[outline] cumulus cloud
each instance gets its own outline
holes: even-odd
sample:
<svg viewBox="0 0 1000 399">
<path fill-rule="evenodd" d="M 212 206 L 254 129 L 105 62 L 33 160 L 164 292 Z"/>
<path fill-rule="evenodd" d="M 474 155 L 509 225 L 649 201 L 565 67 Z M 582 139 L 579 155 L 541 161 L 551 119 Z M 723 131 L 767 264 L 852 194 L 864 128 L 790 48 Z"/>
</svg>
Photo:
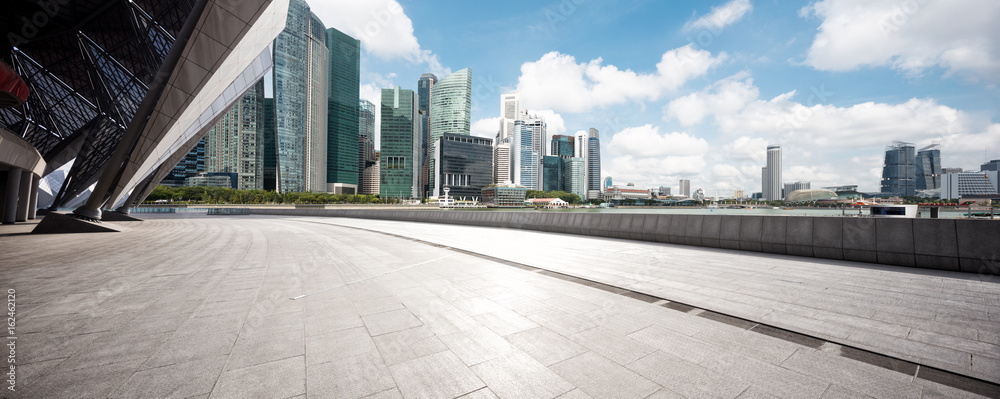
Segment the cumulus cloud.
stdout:
<svg viewBox="0 0 1000 399">
<path fill-rule="evenodd" d="M 405 13 L 402 6 L 395 0 L 377 1 L 327 0 L 311 4 L 312 11 L 329 27 L 335 28 L 361 41 L 363 50 L 383 60 L 403 59 L 413 63 L 426 64 L 429 70 L 439 76 L 450 75 L 451 70 L 441 64 L 436 54 L 421 47 L 414 33 L 412 20 Z"/>
<path fill-rule="evenodd" d="M 800 16 L 817 16 L 822 22 L 805 60 L 805 64 L 824 71 L 841 71 L 867 67 L 890 67 L 908 74 L 919 74 L 933 67 L 944 68 L 948 74 L 960 74 L 973 80 L 1000 81 L 1000 23 L 1000 2 L 992 0 L 954 0 L 950 1 L 896 0 L 821 0 L 800 10 Z"/>
<path fill-rule="evenodd" d="M 656 66 L 656 72 L 647 74 L 634 72 L 630 69 L 620 69 L 613 65 L 604 65 L 601 58 L 578 64 L 575 57 L 555 51 L 545 54 L 538 60 L 522 64 L 516 91 L 520 93 L 524 104 L 527 108 L 550 109 L 561 112 L 585 112 L 597 107 L 620 104 L 630 101 L 657 100 L 666 92 L 676 90 L 689 80 L 703 75 L 712 67 L 722 62 L 726 57 L 725 52 L 713 57 L 709 51 L 695 49 L 691 44 L 664 52 Z"/>
<path fill-rule="evenodd" d="M 682 132 L 660 133 L 659 127 L 648 125 L 626 128 L 612 135 L 606 147 L 607 151 L 602 157 L 605 161 L 602 168 L 606 176 L 612 176 L 617 182 L 631 182 L 641 185 L 660 185 L 676 181 L 681 178 L 700 173 L 706 166 L 705 155 L 711 147 L 705 140 Z"/>
<path fill-rule="evenodd" d="M 735 23 L 742 19 L 753 7 L 749 0 L 734 0 L 721 6 L 712 8 L 710 13 L 695 20 L 688 22 L 684 27 L 684 31 L 690 31 L 702 29 L 708 29 L 714 32 L 718 32 L 726 27 Z"/>
<path fill-rule="evenodd" d="M 500 117 L 494 117 L 492 118 L 486 118 L 480 119 L 472 123 L 470 129 L 471 135 L 486 138 L 494 139 L 499 130 L 499 125 Z"/>
<path fill-rule="evenodd" d="M 718 82 L 708 89 L 675 99 L 667 104 L 664 108 L 664 117 L 667 121 L 672 118 L 676 119 L 684 126 L 690 126 L 698 123 L 711 112 L 717 113 L 728 114 L 741 110 L 748 103 L 759 96 L 759 90 L 753 84 L 752 79 L 740 80 L 728 78 Z"/>
</svg>

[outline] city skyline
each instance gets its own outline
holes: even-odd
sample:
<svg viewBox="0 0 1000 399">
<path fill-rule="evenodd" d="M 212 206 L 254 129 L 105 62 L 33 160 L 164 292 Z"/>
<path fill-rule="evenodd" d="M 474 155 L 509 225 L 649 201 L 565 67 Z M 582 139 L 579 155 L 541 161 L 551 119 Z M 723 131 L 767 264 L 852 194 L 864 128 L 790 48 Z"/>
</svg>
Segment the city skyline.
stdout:
<svg viewBox="0 0 1000 399">
<path fill-rule="evenodd" d="M 441 76 L 466 66 L 477 71 L 472 104 L 472 134 L 494 139 L 499 123 L 500 93 L 518 91 L 524 108 L 545 117 L 550 135 L 573 133 L 593 127 L 601 131 L 602 174 L 654 188 L 687 178 L 708 189 L 756 191 L 760 184 L 760 169 L 765 163 L 765 153 L 756 149 L 778 141 L 786 148 L 784 180 L 810 181 L 817 186 L 858 184 L 861 191 L 878 192 L 885 143 L 896 140 L 915 143 L 919 149 L 937 140 L 942 146 L 941 166 L 971 169 L 996 156 L 1000 143 L 997 103 L 998 28 L 987 22 L 1000 13 L 997 3 L 974 7 L 963 2 L 924 4 L 902 11 L 893 1 L 875 2 L 859 6 L 864 17 L 842 27 L 831 22 L 850 12 L 843 1 L 798 2 L 794 5 L 735 0 L 727 2 L 666 4 L 635 2 L 610 4 L 563 2 L 418 7 L 410 1 L 365 3 L 335 2 L 313 5 L 323 22 L 362 40 L 361 97 L 377 101 L 378 89 L 398 85 L 410 89 L 423 72 Z M 963 48 L 963 41 L 982 45 Z M 924 40 L 935 33 L 941 40 Z M 943 14 L 967 17 L 947 19 Z M 490 41 L 489 49 L 477 44 Z"/>
</svg>

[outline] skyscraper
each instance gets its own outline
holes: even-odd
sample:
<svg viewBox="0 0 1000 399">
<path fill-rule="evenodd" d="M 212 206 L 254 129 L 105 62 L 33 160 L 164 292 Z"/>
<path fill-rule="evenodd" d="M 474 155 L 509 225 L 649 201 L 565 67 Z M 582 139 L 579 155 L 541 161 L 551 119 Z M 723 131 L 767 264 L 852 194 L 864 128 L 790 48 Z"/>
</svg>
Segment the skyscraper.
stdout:
<svg viewBox="0 0 1000 399">
<path fill-rule="evenodd" d="M 679 187 L 678 194 L 685 197 L 691 197 L 690 180 L 686 179 L 681 179 L 679 182 Z"/>
<path fill-rule="evenodd" d="M 583 158 L 576 157 L 562 156 L 562 166 L 563 178 L 562 191 L 577 194 L 582 200 L 586 200 L 586 164 Z"/>
<path fill-rule="evenodd" d="M 524 124 L 524 121 L 519 120 L 514 123 L 516 134 L 512 135 L 511 154 L 511 167 L 513 178 L 513 183 L 520 185 L 530 190 L 541 190 L 540 181 L 541 155 L 533 146 L 534 138 L 536 130 L 529 125 Z"/>
<path fill-rule="evenodd" d="M 575 141 L 573 136 L 565 135 L 554 135 L 551 140 L 551 145 L 550 154 L 554 156 L 574 156 L 574 145 Z"/>
<path fill-rule="evenodd" d="M 520 107 L 519 95 L 516 93 L 507 93 L 501 95 L 500 125 L 498 135 L 498 141 L 511 137 L 514 133 L 514 121 L 521 117 L 522 111 Z"/>
<path fill-rule="evenodd" d="M 494 147 L 493 166 L 493 184 L 502 184 L 508 181 L 514 182 L 513 181 L 511 170 L 511 152 L 512 138 L 508 137 Z"/>
<path fill-rule="evenodd" d="M 326 191 L 327 118 L 328 98 L 327 72 L 329 60 L 324 25 L 303 0 L 290 0 L 285 28 L 275 39 L 273 75 L 277 158 L 277 188 L 278 192 Z"/>
<path fill-rule="evenodd" d="M 398 86 L 393 89 L 381 89 L 381 106 L 380 128 L 381 132 L 380 171 L 380 194 L 382 198 L 420 198 L 418 183 L 418 170 L 414 160 L 419 159 L 419 118 L 418 99 L 415 91 L 402 89 Z"/>
<path fill-rule="evenodd" d="M 585 162 L 586 176 L 586 195 L 585 199 L 589 200 L 602 198 L 601 183 L 601 173 L 600 142 L 598 129 L 590 128 L 588 132 L 580 132 L 576 134 L 575 145 L 575 156 L 584 158 Z"/>
<path fill-rule="evenodd" d="M 782 199 L 781 190 L 782 190 L 781 155 L 781 145 L 768 145 L 767 148 L 766 168 L 762 174 L 762 191 L 764 200 L 769 201 L 777 201 Z"/>
<path fill-rule="evenodd" d="M 915 160 L 915 190 L 932 190 L 941 188 L 941 176 L 940 145 L 936 143 L 921 149 L 917 152 Z"/>
<path fill-rule="evenodd" d="M 420 191 L 424 196 L 431 189 L 429 186 L 429 160 L 431 157 L 429 146 L 430 134 L 430 103 L 434 84 L 439 80 L 433 73 L 423 73 L 418 81 L 418 87 L 417 91 L 418 95 L 420 116 L 420 143 L 419 147 L 420 157 L 418 161 L 421 166 L 420 183 L 421 187 Z"/>
<path fill-rule="evenodd" d="M 915 196 L 915 157 L 914 152 L 915 148 L 913 144 L 896 141 L 891 145 L 886 147 L 882 176 L 881 187 L 881 193 L 885 195 L 906 196 Z"/>
<path fill-rule="evenodd" d="M 262 158 L 263 168 L 262 189 L 272 191 L 276 190 L 277 157 L 275 115 L 275 103 L 273 98 L 264 98 L 264 116 L 262 134 L 262 144 L 260 149 L 263 153 Z"/>
<path fill-rule="evenodd" d="M 358 168 L 362 175 L 359 179 L 359 183 L 358 192 L 364 194 L 377 194 L 377 190 L 373 190 L 364 186 L 370 184 L 371 180 L 365 180 L 364 175 L 365 171 L 375 165 L 377 161 L 374 148 L 375 134 L 375 122 L 376 112 L 374 104 L 366 100 L 359 100 L 358 109 L 359 122 L 358 163 Z"/>
<path fill-rule="evenodd" d="M 544 156 L 542 162 L 542 191 L 563 191 L 564 178 L 563 173 L 563 165 L 562 158 L 558 156 Z"/>
<path fill-rule="evenodd" d="M 205 170 L 205 139 L 203 138 L 186 154 L 161 182 L 163 185 L 176 187 L 186 185 L 186 179 L 197 175 Z"/>
<path fill-rule="evenodd" d="M 443 196 L 445 187 L 449 189 L 449 196 L 455 198 L 479 198 L 483 188 L 489 185 L 492 179 L 492 139 L 473 136 L 445 133 L 434 146 L 435 150 L 434 158 L 435 162 L 433 196 Z"/>
<path fill-rule="evenodd" d="M 231 186 L 242 190 L 263 189 L 263 152 L 264 98 L 264 82 L 260 79 L 206 134 L 204 141 L 205 172 L 235 174 L 236 180 Z"/>
<path fill-rule="evenodd" d="M 360 166 L 358 149 L 359 143 L 359 116 L 360 60 L 360 41 L 349 36 L 333 28 L 326 29 L 326 45 L 329 51 L 328 84 L 327 144 L 326 153 L 326 192 L 356 194 L 359 182 Z"/>
<path fill-rule="evenodd" d="M 446 133 L 469 135 L 470 131 L 472 83 L 472 73 L 469 68 L 465 68 L 449 75 L 434 84 L 431 90 L 430 108 L 428 147 L 430 153 L 434 153 L 434 147 L 442 135 Z M 430 175 L 428 182 L 429 186 L 434 186 L 434 176 Z M 430 170 L 434 170 L 434 161 L 432 157 L 428 164 Z"/>
</svg>

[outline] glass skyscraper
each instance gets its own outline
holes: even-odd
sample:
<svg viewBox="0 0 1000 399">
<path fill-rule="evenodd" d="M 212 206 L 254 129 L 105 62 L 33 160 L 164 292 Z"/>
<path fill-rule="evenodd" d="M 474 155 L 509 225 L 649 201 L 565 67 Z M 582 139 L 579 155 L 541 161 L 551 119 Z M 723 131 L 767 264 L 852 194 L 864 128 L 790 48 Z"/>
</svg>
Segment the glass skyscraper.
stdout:
<svg viewBox="0 0 1000 399">
<path fill-rule="evenodd" d="M 442 135 L 446 133 L 469 135 L 470 131 L 472 84 L 472 73 L 470 69 L 466 68 L 451 74 L 435 83 L 431 90 L 428 146 L 430 153 L 434 152 L 434 147 Z M 434 176 L 430 175 L 428 182 L 430 186 L 434 186 Z M 434 160 L 429 159 L 429 170 L 434 170 Z"/>
<path fill-rule="evenodd" d="M 542 191 L 565 191 L 563 188 L 563 165 L 562 158 L 558 156 L 544 156 L 542 163 Z"/>
<path fill-rule="evenodd" d="M 554 135 L 551 140 L 551 145 L 550 154 L 554 156 L 574 156 L 574 143 L 575 141 L 573 136 L 565 135 Z"/>
<path fill-rule="evenodd" d="M 781 145 L 768 145 L 767 150 L 766 167 L 762 168 L 762 191 L 763 199 L 767 201 L 777 201 L 782 199 L 781 149 Z"/>
<path fill-rule="evenodd" d="M 364 173 L 366 169 L 372 167 L 376 162 L 374 145 L 375 141 L 375 122 L 376 112 L 375 105 L 369 101 L 365 100 L 359 100 L 358 107 L 358 120 L 359 130 L 358 153 L 358 169 L 360 173 L 358 185 L 358 193 L 367 193 L 378 192 L 370 189 L 365 189 L 366 181 L 364 178 Z"/>
<path fill-rule="evenodd" d="M 601 181 L 601 169 L 600 146 L 599 132 L 596 128 L 591 128 L 585 133 L 581 132 L 576 135 L 575 144 L 575 156 L 585 159 L 585 170 L 586 194 L 583 198 L 589 200 L 602 198 Z"/>
<path fill-rule="evenodd" d="M 563 180 L 562 191 L 577 194 L 582 200 L 586 200 L 586 163 L 583 158 L 573 157 L 566 157 L 562 157 Z"/>
<path fill-rule="evenodd" d="M 278 192 L 326 191 L 327 118 L 328 98 L 327 72 L 329 59 L 324 25 L 303 0 L 290 0 L 285 28 L 274 41 L 274 62 L 273 73 L 277 162 L 277 188 Z"/>
<path fill-rule="evenodd" d="M 393 89 L 381 89 L 381 115 L 380 120 L 381 140 L 380 165 L 380 197 L 385 198 L 419 198 L 417 183 L 418 171 L 415 160 L 419 159 L 419 118 L 418 99 L 415 92 L 397 87 Z"/>
<path fill-rule="evenodd" d="M 913 144 L 901 142 L 895 142 L 886 148 L 881 184 L 881 194 L 885 195 L 906 196 L 915 196 L 915 148 Z"/>
<path fill-rule="evenodd" d="M 490 184 L 492 177 L 492 160 L 493 152 L 492 139 L 473 136 L 445 133 L 434 147 L 436 151 L 434 155 L 436 167 L 434 171 L 435 183 L 432 196 L 443 196 L 445 187 L 449 188 L 449 196 L 455 198 L 480 198 L 482 189 Z"/>
<path fill-rule="evenodd" d="M 932 190 L 941 188 L 941 165 L 940 144 L 933 144 L 933 145 L 923 148 L 917 153 L 915 160 L 915 190 Z"/>
<path fill-rule="evenodd" d="M 418 161 L 421 169 L 419 186 L 423 196 L 432 188 L 429 185 L 429 162 L 431 155 L 429 146 L 430 134 L 430 101 L 434 84 L 439 80 L 434 74 L 428 73 L 423 73 L 418 81 L 418 99 L 420 115 L 420 139 L 419 152 L 421 157 Z"/>
<path fill-rule="evenodd" d="M 358 114 L 360 79 L 360 41 L 349 36 L 332 27 L 326 30 L 326 43 L 329 53 L 328 84 L 328 109 L 326 173 L 327 192 L 339 191 L 333 187 L 336 183 L 353 186 L 353 191 L 356 193 L 360 173 L 358 156 L 359 130 L 359 118 Z"/>
<path fill-rule="evenodd" d="M 541 155 L 532 145 L 535 132 L 530 126 L 524 124 L 520 120 L 515 122 L 515 133 L 513 137 L 510 154 L 511 162 L 510 161 L 513 177 L 513 183 L 520 185 L 530 190 L 541 190 L 540 181 Z"/>
<path fill-rule="evenodd" d="M 263 134 L 265 106 L 264 105 L 264 82 L 260 80 L 209 130 L 205 137 L 205 172 L 234 174 L 237 180 L 231 186 L 242 190 L 263 189 Z"/>
<path fill-rule="evenodd" d="M 272 191 L 276 190 L 277 151 L 276 146 L 275 113 L 274 102 L 274 98 L 263 98 L 264 110 L 264 117 L 263 122 L 261 151 L 263 152 L 262 159 L 263 166 L 262 171 L 263 175 L 262 180 L 262 189 Z"/>
</svg>

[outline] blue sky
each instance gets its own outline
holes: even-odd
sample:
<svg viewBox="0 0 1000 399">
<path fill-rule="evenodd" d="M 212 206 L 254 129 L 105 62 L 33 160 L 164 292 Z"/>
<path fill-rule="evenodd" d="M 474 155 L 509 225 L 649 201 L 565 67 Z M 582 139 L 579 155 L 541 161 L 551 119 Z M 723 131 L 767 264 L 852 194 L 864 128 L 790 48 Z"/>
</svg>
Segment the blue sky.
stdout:
<svg viewBox="0 0 1000 399">
<path fill-rule="evenodd" d="M 500 93 L 519 91 L 523 106 L 546 117 L 550 134 L 571 133 L 593 127 L 601 131 L 603 176 L 612 176 L 616 184 L 677 187 L 678 179 L 687 178 L 710 195 L 730 196 L 734 189 L 758 192 L 767 143 L 783 145 L 783 181 L 810 180 L 815 187 L 857 183 L 862 190 L 877 191 L 884 147 L 895 140 L 914 142 L 918 147 L 940 142 L 944 166 L 978 170 L 985 157 L 1000 158 L 1000 16 L 1000 2 L 983 0 L 948 1 L 912 0 L 830 0 L 799 2 L 769 0 L 695 1 L 605 1 L 587 0 L 482 2 L 393 0 L 353 1 L 314 1 L 310 4 L 327 26 L 336 28 L 362 40 L 362 97 L 377 103 L 378 89 L 396 85 L 413 90 L 421 73 L 432 72 L 443 78 L 448 72 L 470 67 L 473 72 L 473 134 L 490 137 L 496 133 Z"/>
</svg>

